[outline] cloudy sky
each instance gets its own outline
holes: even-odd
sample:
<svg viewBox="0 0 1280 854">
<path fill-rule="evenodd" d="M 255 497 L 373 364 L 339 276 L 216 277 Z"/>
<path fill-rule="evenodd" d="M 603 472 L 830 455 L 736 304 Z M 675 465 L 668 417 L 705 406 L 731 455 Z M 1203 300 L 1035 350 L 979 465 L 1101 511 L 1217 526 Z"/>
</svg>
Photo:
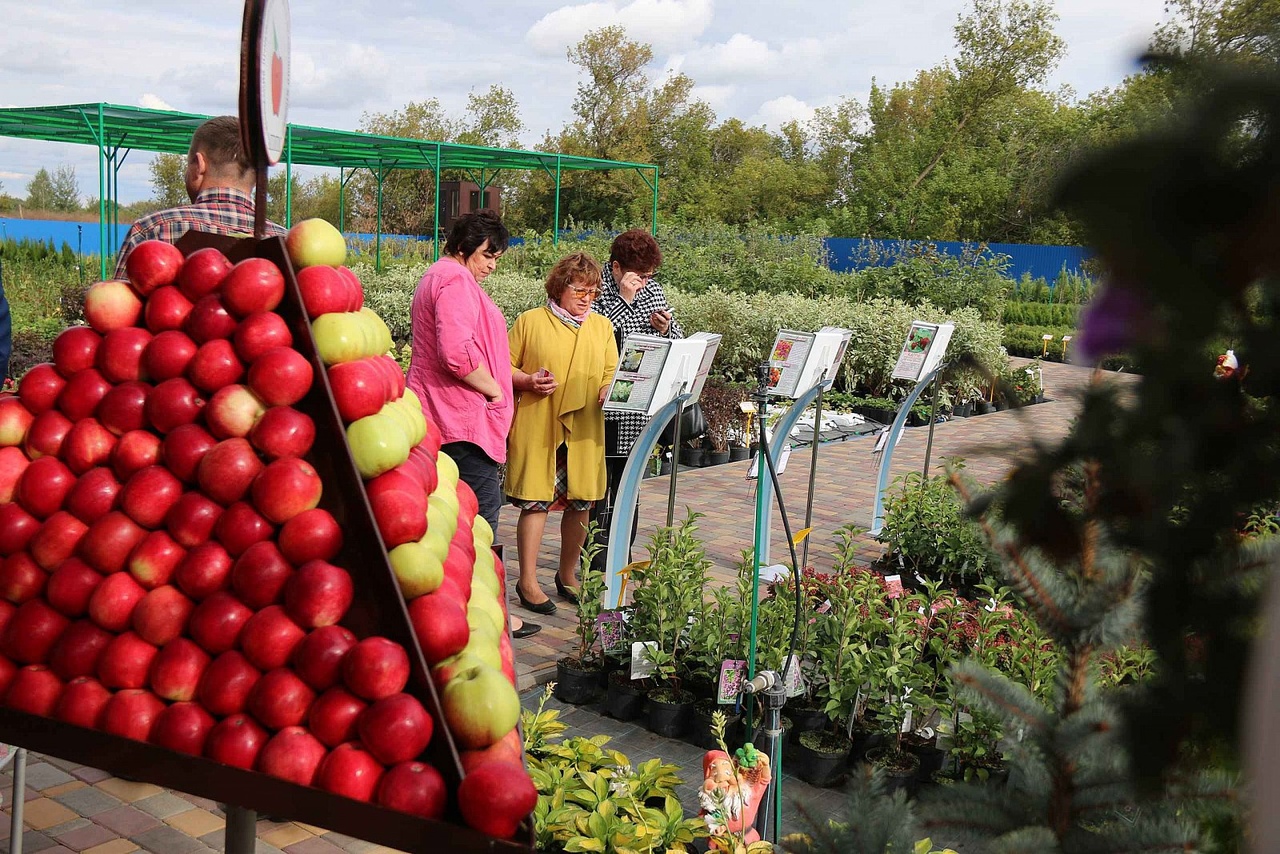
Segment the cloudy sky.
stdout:
<svg viewBox="0 0 1280 854">
<path fill-rule="evenodd" d="M 566 49 L 590 29 L 615 23 L 654 48 L 653 76 L 675 69 L 688 74 L 721 120 L 731 117 L 772 127 L 849 96 L 863 100 L 874 78 L 884 84 L 903 80 L 955 53 L 952 27 L 968 0 L 608 0 L 560 5 L 553 0 L 475 0 L 446 3 L 397 0 L 292 0 L 293 54 L 290 120 L 303 124 L 354 130 L 363 113 L 392 111 L 413 100 L 437 97 L 452 114 L 462 116 L 468 94 L 498 83 L 514 91 L 527 127 L 523 142 L 530 147 L 548 130 L 558 131 L 570 117 L 578 70 L 566 60 Z M 59 0 L 55 3 L 0 0 L 0 107 L 105 102 L 217 114 L 235 111 L 242 2 L 238 0 Z M 1162 16 L 1163 0 L 1056 0 L 1059 33 L 1069 50 L 1050 84 L 1070 86 L 1079 96 L 1122 81 Z M 90 148 L 0 138 L 0 181 L 6 191 L 20 196 L 37 168 L 74 164 L 83 191 L 97 194 L 96 152 Z M 127 202 L 150 197 L 146 153 L 130 156 L 121 172 L 121 200 Z"/>
</svg>

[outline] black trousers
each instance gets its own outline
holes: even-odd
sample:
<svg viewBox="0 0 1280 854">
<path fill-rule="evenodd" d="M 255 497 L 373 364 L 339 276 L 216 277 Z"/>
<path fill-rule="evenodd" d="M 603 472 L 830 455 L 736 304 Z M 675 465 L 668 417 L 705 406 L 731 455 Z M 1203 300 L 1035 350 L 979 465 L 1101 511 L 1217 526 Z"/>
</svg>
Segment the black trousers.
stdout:
<svg viewBox="0 0 1280 854">
<path fill-rule="evenodd" d="M 442 445 L 440 450 L 449 455 L 457 465 L 459 472 L 459 479 L 469 485 L 475 493 L 478 501 L 478 514 L 487 520 L 496 535 L 498 526 L 499 515 L 502 504 L 502 494 L 498 476 L 498 463 L 491 458 L 476 444 L 465 442 L 453 442 Z"/>
</svg>

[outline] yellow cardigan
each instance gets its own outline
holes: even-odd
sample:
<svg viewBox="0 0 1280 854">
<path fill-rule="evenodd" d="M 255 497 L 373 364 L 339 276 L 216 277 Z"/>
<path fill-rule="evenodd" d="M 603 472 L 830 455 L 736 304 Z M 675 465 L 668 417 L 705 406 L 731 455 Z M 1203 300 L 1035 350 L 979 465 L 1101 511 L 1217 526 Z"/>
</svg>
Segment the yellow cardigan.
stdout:
<svg viewBox="0 0 1280 854">
<path fill-rule="evenodd" d="M 532 374 L 544 367 L 552 372 L 559 384 L 555 392 L 547 397 L 529 392 L 520 393 L 509 438 L 505 490 L 508 497 L 529 501 L 551 501 L 555 496 L 555 455 L 561 443 L 567 446 L 568 499 L 593 501 L 604 497 L 606 485 L 603 412 L 598 402 L 600 388 L 611 382 L 619 358 L 611 322 L 600 314 L 590 313 L 579 329 L 570 328 L 545 306 L 520 314 L 509 333 L 512 369 Z"/>
</svg>

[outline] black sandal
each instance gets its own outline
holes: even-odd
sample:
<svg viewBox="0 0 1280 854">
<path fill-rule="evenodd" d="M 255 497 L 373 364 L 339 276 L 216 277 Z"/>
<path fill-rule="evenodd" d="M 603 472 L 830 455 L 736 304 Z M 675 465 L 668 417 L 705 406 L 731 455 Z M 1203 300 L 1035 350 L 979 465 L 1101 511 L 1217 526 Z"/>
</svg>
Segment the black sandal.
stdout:
<svg viewBox="0 0 1280 854">
<path fill-rule="evenodd" d="M 542 626 L 528 621 L 522 621 L 522 626 L 518 629 L 512 630 L 512 637 L 516 639 L 523 639 L 534 635 L 542 630 Z"/>
<path fill-rule="evenodd" d="M 557 574 L 555 577 L 555 586 L 557 591 L 560 596 L 571 604 L 576 605 L 580 602 L 577 593 L 576 588 L 568 587 L 564 585 Z"/>
<path fill-rule="evenodd" d="M 528 610 L 538 614 L 547 615 L 553 614 L 557 609 L 555 603 L 548 599 L 542 603 L 534 604 L 527 600 L 517 585 L 516 588 L 516 593 L 521 606 Z"/>
</svg>

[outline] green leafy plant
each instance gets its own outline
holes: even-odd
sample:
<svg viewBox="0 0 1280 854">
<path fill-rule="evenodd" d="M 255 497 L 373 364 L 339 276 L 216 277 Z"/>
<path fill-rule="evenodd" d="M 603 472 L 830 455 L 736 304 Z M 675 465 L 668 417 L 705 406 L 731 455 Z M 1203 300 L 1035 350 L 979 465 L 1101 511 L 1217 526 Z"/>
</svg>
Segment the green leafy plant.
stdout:
<svg viewBox="0 0 1280 854">
<path fill-rule="evenodd" d="M 588 527 L 579 570 L 579 580 L 578 601 L 576 605 L 577 621 L 575 632 L 578 642 L 576 653 L 572 658 L 579 667 L 594 667 L 601 663 L 602 651 L 598 649 L 599 637 L 599 618 L 606 586 L 606 580 L 603 570 L 593 568 L 594 557 L 606 548 L 601 538 L 599 524 L 593 523 Z"/>
</svg>

